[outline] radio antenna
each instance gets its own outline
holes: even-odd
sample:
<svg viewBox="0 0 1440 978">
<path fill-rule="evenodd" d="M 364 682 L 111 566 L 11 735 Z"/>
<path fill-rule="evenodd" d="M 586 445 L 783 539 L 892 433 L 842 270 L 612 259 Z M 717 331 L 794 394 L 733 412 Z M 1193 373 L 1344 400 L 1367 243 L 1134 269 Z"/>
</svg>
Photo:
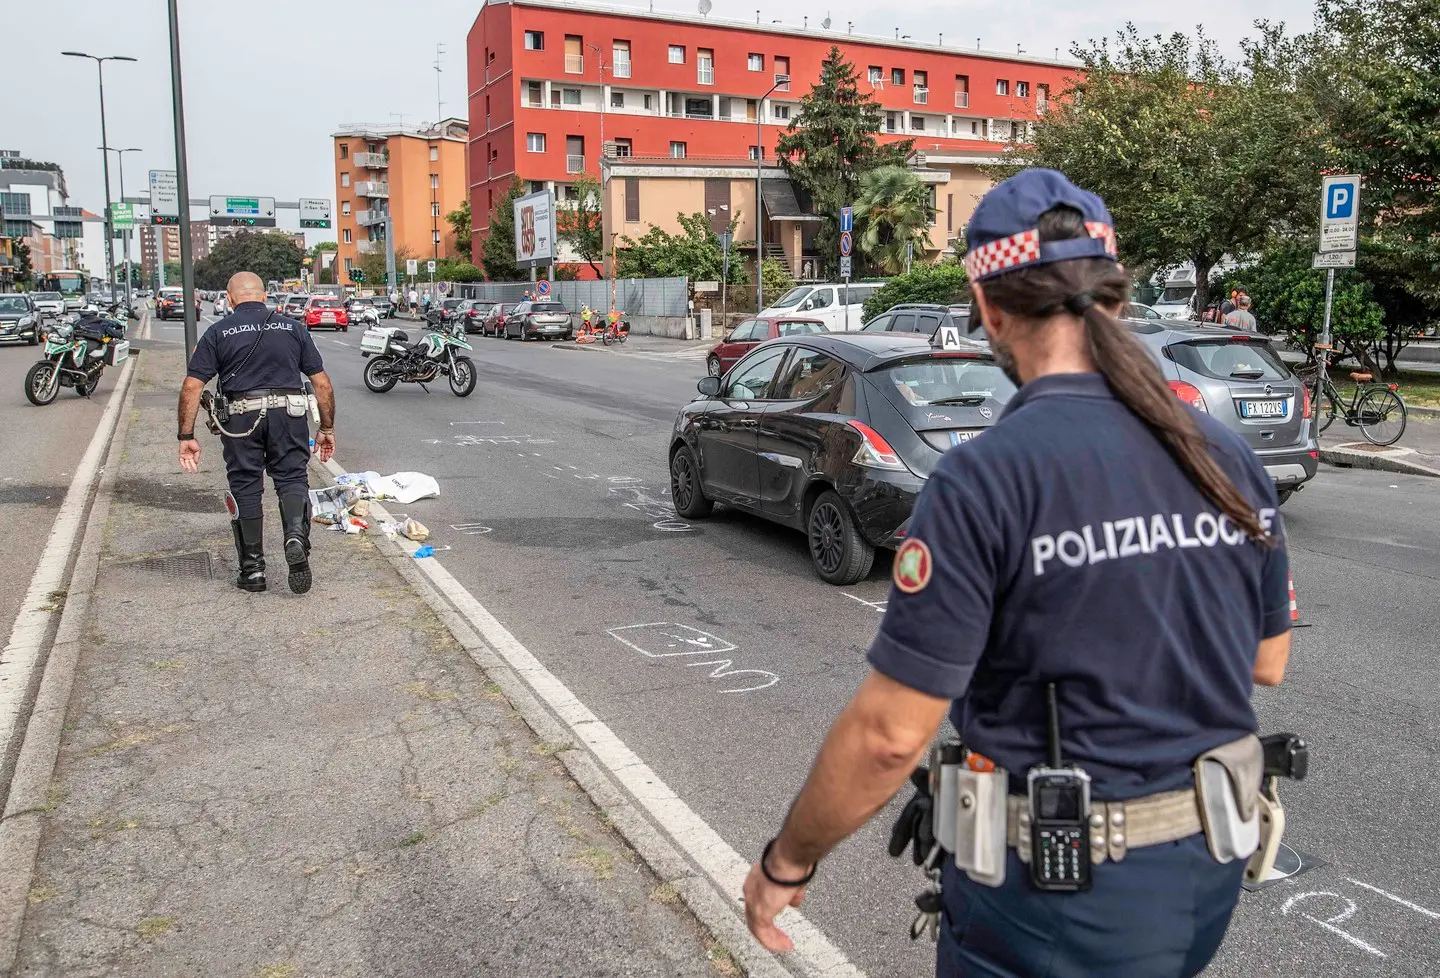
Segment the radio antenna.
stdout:
<svg viewBox="0 0 1440 978">
<path fill-rule="evenodd" d="M 1046 692 L 1047 727 L 1047 743 L 1048 763 L 1051 768 L 1060 768 L 1063 764 L 1061 746 L 1056 683 L 1047 683 Z"/>
</svg>

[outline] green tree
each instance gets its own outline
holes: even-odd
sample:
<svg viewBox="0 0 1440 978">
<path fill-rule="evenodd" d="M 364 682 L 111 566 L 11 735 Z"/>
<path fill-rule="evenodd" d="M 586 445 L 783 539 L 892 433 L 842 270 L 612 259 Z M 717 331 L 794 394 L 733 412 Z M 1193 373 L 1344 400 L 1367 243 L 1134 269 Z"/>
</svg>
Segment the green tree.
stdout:
<svg viewBox="0 0 1440 978">
<path fill-rule="evenodd" d="M 378 289 L 389 289 L 385 251 L 383 246 L 370 253 L 361 255 L 357 266 L 363 273 L 367 286 Z M 407 261 L 419 257 L 407 244 L 396 247 L 395 262 L 398 282 L 404 282 Z"/>
<path fill-rule="evenodd" d="M 338 242 L 332 241 L 319 243 L 309 248 L 308 255 L 318 264 L 322 252 L 338 252 Z"/>
<path fill-rule="evenodd" d="M 921 264 L 913 266 L 911 272 L 891 278 L 865 302 L 862 316 L 867 321 L 896 304 L 916 302 L 950 304 L 968 300 L 968 282 L 963 266 L 956 260 L 947 260 L 934 264 Z"/>
<path fill-rule="evenodd" d="M 790 271 L 789 267 L 782 261 L 775 259 L 767 259 L 763 262 L 761 274 L 764 295 L 771 300 L 777 299 L 783 296 L 796 286 L 796 282 Z"/>
<path fill-rule="evenodd" d="M 597 277 L 602 277 L 601 264 L 606 250 L 602 227 L 601 187 L 598 181 L 587 175 L 581 175 L 575 182 L 576 200 L 559 205 L 557 212 L 557 231 L 560 241 L 570 245 L 583 261 L 587 262 Z"/>
<path fill-rule="evenodd" d="M 869 92 L 861 92 L 856 66 L 845 60 L 838 47 L 832 46 L 821 66 L 819 79 L 801 100 L 800 110 L 777 142 L 777 156 L 789 178 L 810 202 L 814 211 L 823 218 L 814 246 L 823 259 L 826 276 L 833 276 L 838 266 L 839 209 L 854 203 L 859 193 L 861 176 L 870 169 L 887 164 L 903 165 L 911 153 L 912 141 L 906 140 L 880 145 L 876 137 L 882 128 L 882 109 Z"/>
<path fill-rule="evenodd" d="M 661 228 L 653 226 L 639 241 L 621 237 L 622 250 L 618 256 L 619 274 L 623 277 L 660 277 L 685 276 L 694 281 L 720 281 L 724 271 L 724 257 L 719 236 L 714 230 L 707 215 L 698 212 L 689 215 L 677 214 L 677 220 L 681 227 L 680 233 L 673 235 Z M 733 261 L 729 265 L 729 285 L 746 284 L 750 278 L 741 262 Z M 729 229 L 733 235 L 733 221 Z"/>
<path fill-rule="evenodd" d="M 911 171 L 900 165 L 885 165 L 863 174 L 854 212 L 859 236 L 859 247 L 872 263 L 891 275 L 905 270 L 907 246 L 923 256 L 927 230 L 933 220 L 934 212 L 929 201 L 929 191 Z"/>
<path fill-rule="evenodd" d="M 1129 24 L 1112 45 L 1102 42 L 1073 49 L 1082 64 L 1080 77 L 1035 125 L 1030 145 L 1012 144 L 1008 161 L 993 171 L 1002 178 L 1030 166 L 1053 167 L 1104 198 L 1114 216 L 1122 260 L 1129 266 L 1163 268 L 1193 263 L 1202 309 L 1208 298 L 1210 272 L 1223 256 L 1257 252 L 1277 229 L 1295 229 L 1316 221 L 1316 183 L 1327 154 L 1322 122 L 1311 99 L 1298 95 L 1298 78 L 1304 51 L 1299 41 L 1285 37 L 1280 28 L 1262 23 L 1260 37 L 1242 43 L 1242 59 L 1229 62 L 1203 34 L 1144 38 Z"/>
<path fill-rule="evenodd" d="M 164 276 L 167 287 L 179 287 L 182 283 L 182 276 L 183 272 L 182 265 L 178 262 L 166 262 L 164 265 Z"/>
<path fill-rule="evenodd" d="M 195 264 L 195 280 L 198 287 L 204 289 L 224 289 L 231 276 L 242 271 L 254 272 L 263 281 L 281 280 L 299 277 L 305 253 L 288 235 L 270 232 L 254 233 L 242 231 L 217 243 L 208 256 Z"/>
<path fill-rule="evenodd" d="M 487 277 L 493 281 L 517 281 L 526 277 L 516 262 L 514 235 L 514 202 L 525 194 L 527 183 L 517 177 L 496 203 L 490 217 L 490 224 L 481 248 L 481 264 Z"/>
<path fill-rule="evenodd" d="M 455 250 L 468 264 L 472 255 L 472 239 L 473 231 L 471 205 L 468 195 L 459 207 L 445 215 L 445 219 L 455 237 Z"/>
</svg>

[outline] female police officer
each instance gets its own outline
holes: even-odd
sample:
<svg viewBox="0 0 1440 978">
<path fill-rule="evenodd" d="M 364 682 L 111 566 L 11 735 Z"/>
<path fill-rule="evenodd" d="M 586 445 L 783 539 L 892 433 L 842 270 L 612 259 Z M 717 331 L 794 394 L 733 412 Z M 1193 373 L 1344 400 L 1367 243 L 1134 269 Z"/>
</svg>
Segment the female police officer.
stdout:
<svg viewBox="0 0 1440 978">
<path fill-rule="evenodd" d="M 997 186 L 981 201 L 968 230 L 967 272 L 997 360 L 1021 387 L 991 431 L 945 455 L 918 501 L 907 541 L 897 556 L 889 607 L 868 656 L 872 671 L 832 728 L 801 794 L 745 883 L 746 917 L 757 940 L 777 952 L 792 946 L 773 920 L 786 906 L 798 905 L 821 857 L 878 811 L 902 785 L 931 742 L 947 709 L 965 744 L 1008 771 L 1011 820 L 1003 883 L 981 886 L 945 859 L 939 975 L 1184 977 L 1201 972 L 1219 945 L 1238 897 L 1244 860 L 1216 861 L 1200 828 L 1191 764 L 1202 754 L 1253 735 L 1252 682 L 1278 684 L 1289 653 L 1287 569 L 1273 485 L 1243 440 L 1172 394 L 1155 362 L 1116 320 L 1131 286 L 1116 260 L 1114 229 L 1105 204 L 1052 170 L 1027 170 Z M 1016 817 L 1027 827 L 1026 773 L 1044 770 L 1047 753 L 1047 692 L 1054 685 L 1065 761 L 1088 773 L 1093 809 L 1080 814 L 1094 869 L 1078 892 L 1048 892 L 1018 851 Z"/>
</svg>

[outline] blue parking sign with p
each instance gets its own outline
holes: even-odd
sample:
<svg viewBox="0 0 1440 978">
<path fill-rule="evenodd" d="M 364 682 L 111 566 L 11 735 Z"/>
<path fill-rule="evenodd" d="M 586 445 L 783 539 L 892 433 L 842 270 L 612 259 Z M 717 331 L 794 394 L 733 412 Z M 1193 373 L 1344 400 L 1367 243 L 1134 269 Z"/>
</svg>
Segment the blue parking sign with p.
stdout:
<svg viewBox="0 0 1440 978">
<path fill-rule="evenodd" d="M 1355 198 L 1355 185 L 1351 183 L 1334 183 L 1327 187 L 1325 206 L 1325 218 L 1332 220 L 1343 220 L 1351 218 L 1354 214 Z"/>
</svg>

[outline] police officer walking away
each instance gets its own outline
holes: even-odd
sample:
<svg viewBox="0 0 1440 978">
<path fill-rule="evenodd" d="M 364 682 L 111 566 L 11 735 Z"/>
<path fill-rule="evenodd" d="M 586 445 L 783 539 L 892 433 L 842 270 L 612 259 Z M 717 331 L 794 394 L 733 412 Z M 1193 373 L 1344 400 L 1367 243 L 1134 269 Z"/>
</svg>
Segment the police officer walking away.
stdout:
<svg viewBox="0 0 1440 978">
<path fill-rule="evenodd" d="M 971 820 L 965 804 L 935 813 L 942 832 L 949 813 L 957 819 L 943 863 L 938 975 L 1178 977 L 1202 972 L 1221 943 L 1238 896 L 1249 846 L 1223 815 L 1225 790 L 1240 812 L 1254 812 L 1262 765 L 1251 688 L 1280 683 L 1289 656 L 1288 569 L 1275 488 L 1243 440 L 1173 395 L 1155 362 L 1117 320 L 1132 286 L 1116 257 L 1115 231 L 1105 203 L 1053 171 L 1034 168 L 1001 183 L 982 199 L 968 228 L 967 274 L 997 361 L 1020 387 L 992 429 L 945 454 L 921 494 L 895 564 L 888 608 L 867 655 L 871 671 L 830 730 L 805 786 L 744 884 L 751 933 L 772 951 L 792 948 L 774 918 L 787 906 L 798 906 L 821 858 L 880 810 L 912 774 L 948 713 L 976 765 L 975 788 L 992 788 L 1000 810 L 992 821 Z M 1234 777 L 1211 779 L 1212 761 Z"/>
<path fill-rule="evenodd" d="M 197 473 L 202 450 L 193 432 L 204 386 L 216 376 L 222 400 L 228 408 L 228 420 L 221 421 L 223 453 L 229 485 L 227 499 L 240 569 L 236 586 L 250 592 L 266 591 L 262 512 L 263 478 L 268 470 L 277 494 L 291 591 L 301 595 L 311 588 L 308 479 L 310 405 L 302 385 L 308 376 L 318 405 L 320 426 L 314 438 L 317 457 L 326 462 L 334 451 L 334 392 L 317 349 L 305 325 L 266 309 L 264 285 L 257 275 L 243 271 L 230 278 L 227 290 L 232 314 L 214 323 L 196 345 L 179 399 L 179 461 L 184 472 Z"/>
</svg>

